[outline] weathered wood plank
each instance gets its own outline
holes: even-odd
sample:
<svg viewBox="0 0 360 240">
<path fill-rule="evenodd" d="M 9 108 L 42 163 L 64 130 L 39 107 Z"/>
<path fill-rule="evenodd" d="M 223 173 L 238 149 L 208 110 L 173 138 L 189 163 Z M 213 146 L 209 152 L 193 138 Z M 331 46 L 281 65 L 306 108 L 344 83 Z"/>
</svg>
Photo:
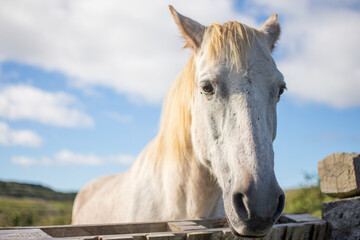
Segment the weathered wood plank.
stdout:
<svg viewBox="0 0 360 240">
<path fill-rule="evenodd" d="M 231 232 L 232 231 L 228 228 L 223 230 L 222 231 L 222 236 L 221 240 L 227 240 L 232 239 L 233 235 Z"/>
<path fill-rule="evenodd" d="M 120 234 L 122 235 L 108 235 L 92 237 L 85 237 L 77 238 L 80 240 L 80 239 L 83 240 L 134 240 L 134 238 L 130 235 L 126 235 Z M 73 238 L 68 239 L 63 238 L 61 239 L 64 240 L 76 240 Z"/>
<path fill-rule="evenodd" d="M 198 232 L 191 232 L 187 234 L 187 240 L 207 240 L 211 239 L 212 234 L 213 233 L 204 231 L 200 231 Z"/>
<path fill-rule="evenodd" d="M 171 240 L 186 240 L 186 232 L 160 232 L 162 233 L 158 232 L 160 233 L 152 233 L 147 235 L 146 237 L 148 237 L 150 235 L 154 237 L 170 237 Z M 143 239 L 146 240 L 147 240 L 147 238 Z M 167 235 L 170 234 L 172 235 Z"/>
<path fill-rule="evenodd" d="M 184 221 L 180 222 L 169 222 L 168 224 L 169 228 L 173 231 L 181 231 L 194 230 L 198 230 L 205 229 L 207 228 L 203 226 L 191 221 Z"/>
<path fill-rule="evenodd" d="M 41 230 L 39 229 L 25 229 L 21 230 L 17 229 L 15 230 L 6 230 L 0 231 L 0 239 L 3 240 L 13 240 L 32 239 L 41 239 L 46 240 L 51 239 L 53 238 Z"/>
<path fill-rule="evenodd" d="M 175 235 L 171 233 L 150 233 L 152 234 L 148 234 L 146 237 L 147 240 L 171 240 L 175 239 Z"/>
<path fill-rule="evenodd" d="M 167 229 L 167 222 L 154 222 L 152 223 L 143 223 L 121 224 L 117 224 L 95 225 L 73 225 L 46 227 L 41 227 L 40 229 L 49 235 L 53 237 L 69 237 L 80 236 L 103 235 L 113 235 L 117 234 L 138 233 L 161 232 L 165 232 Z"/>
<path fill-rule="evenodd" d="M 225 219 L 210 219 L 194 220 L 190 220 L 192 221 L 207 228 L 217 228 L 228 227 L 228 224 L 227 219 L 223 218 Z"/>
<path fill-rule="evenodd" d="M 318 163 L 318 172 L 320 179 L 320 186 L 322 192 L 331 196 L 340 198 L 356 196 L 360 195 L 360 153 L 335 153 L 326 157 Z"/>
<path fill-rule="evenodd" d="M 328 224 L 326 222 L 322 221 L 323 222 L 318 222 L 313 224 L 313 231 L 311 240 L 321 240 L 326 239 L 327 233 L 327 228 Z"/>
<path fill-rule="evenodd" d="M 286 227 L 282 224 L 276 224 L 278 225 L 274 225 L 270 232 L 264 239 L 269 240 L 276 240 L 283 239 L 285 235 Z"/>
<path fill-rule="evenodd" d="M 130 234 L 133 238 L 135 240 L 146 240 L 147 233 L 138 233 L 134 234 Z M 123 234 L 119 235 L 122 236 L 122 235 Z"/>
<path fill-rule="evenodd" d="M 104 235 L 103 240 L 133 240 L 135 239 L 131 236 L 122 236 L 116 235 L 112 235 L 110 236 L 105 236 Z"/>
<path fill-rule="evenodd" d="M 311 222 L 320 221 L 322 220 L 318 218 L 309 214 L 293 214 L 285 213 L 287 214 L 283 214 L 282 217 L 287 219 L 287 223 L 294 223 Z"/>
<path fill-rule="evenodd" d="M 284 240 L 290 240 L 305 239 L 304 236 L 303 232 L 301 231 L 303 226 L 303 224 L 301 223 L 291 223 L 287 224 L 285 232 Z"/>
</svg>

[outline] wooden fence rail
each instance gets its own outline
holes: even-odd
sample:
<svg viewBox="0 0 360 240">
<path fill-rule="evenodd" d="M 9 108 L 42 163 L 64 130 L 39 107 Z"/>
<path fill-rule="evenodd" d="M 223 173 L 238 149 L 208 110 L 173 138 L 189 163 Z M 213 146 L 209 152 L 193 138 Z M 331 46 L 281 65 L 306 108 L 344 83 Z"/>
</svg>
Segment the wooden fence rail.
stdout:
<svg viewBox="0 0 360 240">
<path fill-rule="evenodd" d="M 98 225 L 73 225 L 55 226 L 33 227 L 18 227 L 0 228 L 0 239 L 15 240 L 35 239 L 46 240 L 52 239 L 69 240 L 93 240 L 97 239 L 110 240 L 120 239 L 123 240 L 127 239 L 138 240 L 201 240 L 205 239 L 218 240 L 241 239 L 249 239 L 247 238 L 235 238 L 228 227 L 225 219 L 213 219 L 211 220 L 193 220 L 162 222 L 140 223 L 112 224 Z M 327 231 L 327 223 L 317 218 L 307 214 L 283 214 L 270 233 L 262 239 L 270 240 L 274 239 L 279 240 L 302 239 L 306 240 L 325 239 Z"/>
</svg>

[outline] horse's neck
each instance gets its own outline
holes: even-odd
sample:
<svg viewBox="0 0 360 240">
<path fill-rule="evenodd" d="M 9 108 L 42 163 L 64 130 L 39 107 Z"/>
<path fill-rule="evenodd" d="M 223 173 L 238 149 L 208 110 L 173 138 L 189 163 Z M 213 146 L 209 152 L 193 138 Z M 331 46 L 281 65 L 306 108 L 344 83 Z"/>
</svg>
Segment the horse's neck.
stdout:
<svg viewBox="0 0 360 240">
<path fill-rule="evenodd" d="M 222 205 L 221 201 L 221 191 L 213 175 L 209 172 L 208 168 L 203 165 L 196 159 L 190 162 L 190 172 L 185 171 L 184 180 L 189 179 L 186 189 L 188 197 L 187 202 L 187 207 L 188 213 L 193 213 L 195 218 L 196 216 L 205 218 L 208 217 L 214 217 L 217 213 L 219 203 Z"/>
<path fill-rule="evenodd" d="M 221 200 L 221 191 L 216 181 L 207 168 L 203 165 L 194 157 L 193 158 L 180 161 L 165 163 L 161 171 L 162 171 L 164 182 L 168 183 L 165 187 L 165 191 L 169 201 L 174 204 L 173 209 L 178 208 L 178 210 L 183 212 L 174 212 L 175 218 L 204 218 L 217 217 L 222 215 L 221 210 L 219 216 L 219 205 L 222 205 Z"/>
</svg>

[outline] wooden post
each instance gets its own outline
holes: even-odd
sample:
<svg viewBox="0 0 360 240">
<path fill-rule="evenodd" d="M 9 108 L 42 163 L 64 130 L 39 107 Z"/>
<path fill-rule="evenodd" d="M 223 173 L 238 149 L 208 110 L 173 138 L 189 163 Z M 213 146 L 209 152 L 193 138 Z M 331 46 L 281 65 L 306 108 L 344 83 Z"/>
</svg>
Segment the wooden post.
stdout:
<svg viewBox="0 0 360 240">
<path fill-rule="evenodd" d="M 356 153 L 335 153 L 326 157 L 318 163 L 318 172 L 320 179 L 320 186 L 322 192 L 331 196 L 339 198 L 350 197 L 360 195 L 360 154 Z"/>
<path fill-rule="evenodd" d="M 360 239 L 360 197 L 347 198 L 345 197 L 350 197 L 360 195 L 360 153 L 336 153 L 328 156 L 318 163 L 318 170 L 320 179 L 321 191 L 324 193 L 334 197 L 342 198 L 346 198 L 341 200 L 324 203 L 322 209 L 322 217 L 328 224 L 330 231 L 326 232 L 329 239 Z"/>
</svg>

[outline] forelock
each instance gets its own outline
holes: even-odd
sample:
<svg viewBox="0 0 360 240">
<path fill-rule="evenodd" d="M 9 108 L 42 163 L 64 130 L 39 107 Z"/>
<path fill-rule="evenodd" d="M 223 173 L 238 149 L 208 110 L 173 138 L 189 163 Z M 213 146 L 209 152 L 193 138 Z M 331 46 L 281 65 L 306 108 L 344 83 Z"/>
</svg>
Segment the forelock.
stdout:
<svg viewBox="0 0 360 240">
<path fill-rule="evenodd" d="M 234 68 L 239 69 L 247 65 L 248 54 L 256 38 L 260 38 L 264 42 L 266 41 L 263 33 L 256 29 L 235 21 L 231 21 L 224 24 L 220 24 L 216 23 L 210 25 L 206 30 L 203 41 L 202 48 L 203 53 L 207 55 L 208 60 L 214 62 L 218 63 L 223 59 L 227 65 Z"/>
</svg>

